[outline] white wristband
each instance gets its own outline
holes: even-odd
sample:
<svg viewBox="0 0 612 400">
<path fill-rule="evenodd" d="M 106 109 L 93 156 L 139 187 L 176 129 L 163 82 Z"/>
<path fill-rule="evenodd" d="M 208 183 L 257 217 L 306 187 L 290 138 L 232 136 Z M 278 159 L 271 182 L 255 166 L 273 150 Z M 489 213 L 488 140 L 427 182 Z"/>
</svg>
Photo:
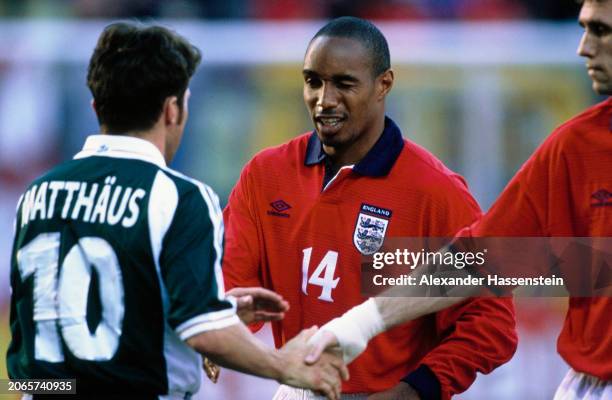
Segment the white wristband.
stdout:
<svg viewBox="0 0 612 400">
<path fill-rule="evenodd" d="M 347 364 L 351 362 L 365 350 L 370 339 L 384 331 L 385 327 L 383 319 L 373 298 L 370 299 L 359 305 L 354 307 L 341 316 L 330 321 L 321 327 L 319 332 L 326 330 L 334 334 L 337 339 L 342 351 L 344 360 Z M 317 335 L 313 335 L 314 340 Z"/>
</svg>

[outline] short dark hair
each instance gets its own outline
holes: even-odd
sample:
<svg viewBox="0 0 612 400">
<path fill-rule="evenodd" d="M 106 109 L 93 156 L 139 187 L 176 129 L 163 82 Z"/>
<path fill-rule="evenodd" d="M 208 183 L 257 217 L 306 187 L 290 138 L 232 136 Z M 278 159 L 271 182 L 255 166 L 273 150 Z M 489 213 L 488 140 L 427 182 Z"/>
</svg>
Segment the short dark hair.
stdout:
<svg viewBox="0 0 612 400">
<path fill-rule="evenodd" d="M 111 133 L 150 129 L 160 116 L 165 99 L 170 96 L 177 96 L 181 108 L 184 95 L 190 80 L 201 60 L 200 50 L 189 43 L 185 38 L 170 30 L 160 26 L 149 26 L 128 22 L 119 22 L 107 26 L 101 34 L 89 63 L 87 78 L 87 84 L 94 98 L 98 122 Z"/>
<path fill-rule="evenodd" d="M 378 76 L 390 68 L 390 54 L 387 41 L 381 31 L 373 24 L 366 20 L 354 17 L 344 16 L 330 21 L 317 32 L 311 40 L 310 44 L 317 38 L 322 36 L 348 38 L 358 41 L 369 51 L 371 58 L 371 63 L 374 76 Z"/>
</svg>

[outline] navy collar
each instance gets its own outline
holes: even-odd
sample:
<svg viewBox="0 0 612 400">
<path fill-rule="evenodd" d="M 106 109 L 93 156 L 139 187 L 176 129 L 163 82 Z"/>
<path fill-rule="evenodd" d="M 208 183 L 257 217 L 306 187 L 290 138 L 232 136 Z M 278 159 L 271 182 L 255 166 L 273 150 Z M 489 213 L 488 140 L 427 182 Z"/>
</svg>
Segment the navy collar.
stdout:
<svg viewBox="0 0 612 400">
<path fill-rule="evenodd" d="M 388 174 L 402 151 L 404 145 L 404 141 L 400 130 L 393 120 L 385 116 L 385 125 L 383 133 L 378 140 L 361 161 L 360 161 L 353 167 L 353 171 L 366 176 L 384 176 Z M 323 149 L 322 144 L 314 130 L 308 140 L 305 161 L 305 165 L 310 166 L 318 164 L 322 162 L 326 159 L 326 155 Z"/>
</svg>

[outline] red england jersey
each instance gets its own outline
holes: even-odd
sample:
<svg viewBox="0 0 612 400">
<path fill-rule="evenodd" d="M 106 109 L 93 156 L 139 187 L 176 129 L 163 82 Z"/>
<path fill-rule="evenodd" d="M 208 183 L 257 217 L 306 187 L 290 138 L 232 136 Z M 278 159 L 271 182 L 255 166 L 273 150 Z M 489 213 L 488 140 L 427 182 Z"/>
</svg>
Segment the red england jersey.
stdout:
<svg viewBox="0 0 612 400">
<path fill-rule="evenodd" d="M 551 135 L 522 167 L 487 213 L 471 227 L 471 235 L 476 236 L 553 237 L 557 236 L 580 237 L 612 237 L 612 100 L 608 99 L 577 116 L 561 126 Z M 563 328 L 558 340 L 558 352 L 573 369 L 608 381 L 612 379 L 612 300 L 607 297 L 581 298 L 569 298 L 569 307 Z"/>
<path fill-rule="evenodd" d="M 479 207 L 469 193 L 464 181 L 423 148 L 402 138 L 399 128 L 387 117 L 382 136 L 364 158 L 353 166 L 343 167 L 324 187 L 325 157 L 321 143 L 314 133 L 304 134 L 283 145 L 262 151 L 246 165 L 224 211 L 226 236 L 223 271 L 227 287 L 263 286 L 277 292 L 290 302 L 290 308 L 284 320 L 272 324 L 275 343 L 280 347 L 304 328 L 325 323 L 366 300 L 360 295 L 361 257 L 379 248 L 385 237 L 450 237 L 480 216 Z M 342 386 L 345 393 L 371 393 L 389 389 L 411 372 L 410 384 L 425 392 L 433 380 L 442 399 L 468 389 L 478 372 L 486 373 L 510 359 L 516 347 L 514 311 L 511 299 L 482 299 L 471 300 L 439 313 L 426 316 L 379 335 L 371 341 L 367 350 L 350 365 L 351 380 Z M 369 234 L 363 230 L 376 225 Z"/>
</svg>

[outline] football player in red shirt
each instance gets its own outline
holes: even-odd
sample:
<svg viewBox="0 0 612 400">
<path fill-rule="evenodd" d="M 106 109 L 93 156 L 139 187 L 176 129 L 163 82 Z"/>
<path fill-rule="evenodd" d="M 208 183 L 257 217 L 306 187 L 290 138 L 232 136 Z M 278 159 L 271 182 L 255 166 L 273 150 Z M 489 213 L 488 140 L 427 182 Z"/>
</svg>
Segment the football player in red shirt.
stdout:
<svg viewBox="0 0 612 400">
<path fill-rule="evenodd" d="M 392 87 L 394 76 L 390 66 L 388 46 L 382 33 L 371 23 L 357 18 L 343 17 L 330 22 L 315 35 L 308 47 L 303 65 L 304 99 L 315 126 L 314 130 L 279 146 L 261 151 L 245 167 L 224 211 L 226 237 L 223 270 L 227 288 L 262 286 L 280 293 L 291 305 L 282 321 L 272 322 L 275 345 L 280 346 L 306 327 L 323 324 L 365 300 L 360 291 L 361 257 L 376 252 L 388 237 L 447 237 L 478 218 L 481 212 L 461 177 L 448 169 L 429 152 L 403 137 L 398 126 L 385 113 L 385 99 Z M 510 359 L 517 347 L 512 299 L 470 299 L 440 313 L 430 315 L 397 327 L 373 340 L 369 349 L 350 366 L 351 379 L 343 387 L 343 392 L 355 398 L 389 390 L 400 391 L 408 398 L 445 399 L 464 391 L 473 383 L 477 372 L 487 373 Z M 311 398 L 309 394 L 281 386 L 277 398 Z"/>
<path fill-rule="evenodd" d="M 517 173 L 488 212 L 469 228 L 468 233 L 476 237 L 612 237 L 612 99 L 608 98 L 560 126 L 536 151 Z M 612 399 L 612 300 L 608 297 L 570 297 L 567 315 L 558 340 L 558 351 L 571 368 L 559 387 L 554 399 Z M 321 329 L 321 339 L 311 354 L 310 360 L 316 359 L 317 352 L 339 340 L 348 359 L 356 356 L 370 337 L 385 329 L 455 304 L 462 298 L 438 298 L 432 299 L 399 297 L 371 299 Z M 604 95 L 612 95 L 612 0 L 586 0 L 582 6 L 578 23 L 585 29 L 577 53 L 586 58 L 586 64 L 595 92 Z M 356 323 L 360 327 L 349 336 L 341 330 Z"/>
</svg>

